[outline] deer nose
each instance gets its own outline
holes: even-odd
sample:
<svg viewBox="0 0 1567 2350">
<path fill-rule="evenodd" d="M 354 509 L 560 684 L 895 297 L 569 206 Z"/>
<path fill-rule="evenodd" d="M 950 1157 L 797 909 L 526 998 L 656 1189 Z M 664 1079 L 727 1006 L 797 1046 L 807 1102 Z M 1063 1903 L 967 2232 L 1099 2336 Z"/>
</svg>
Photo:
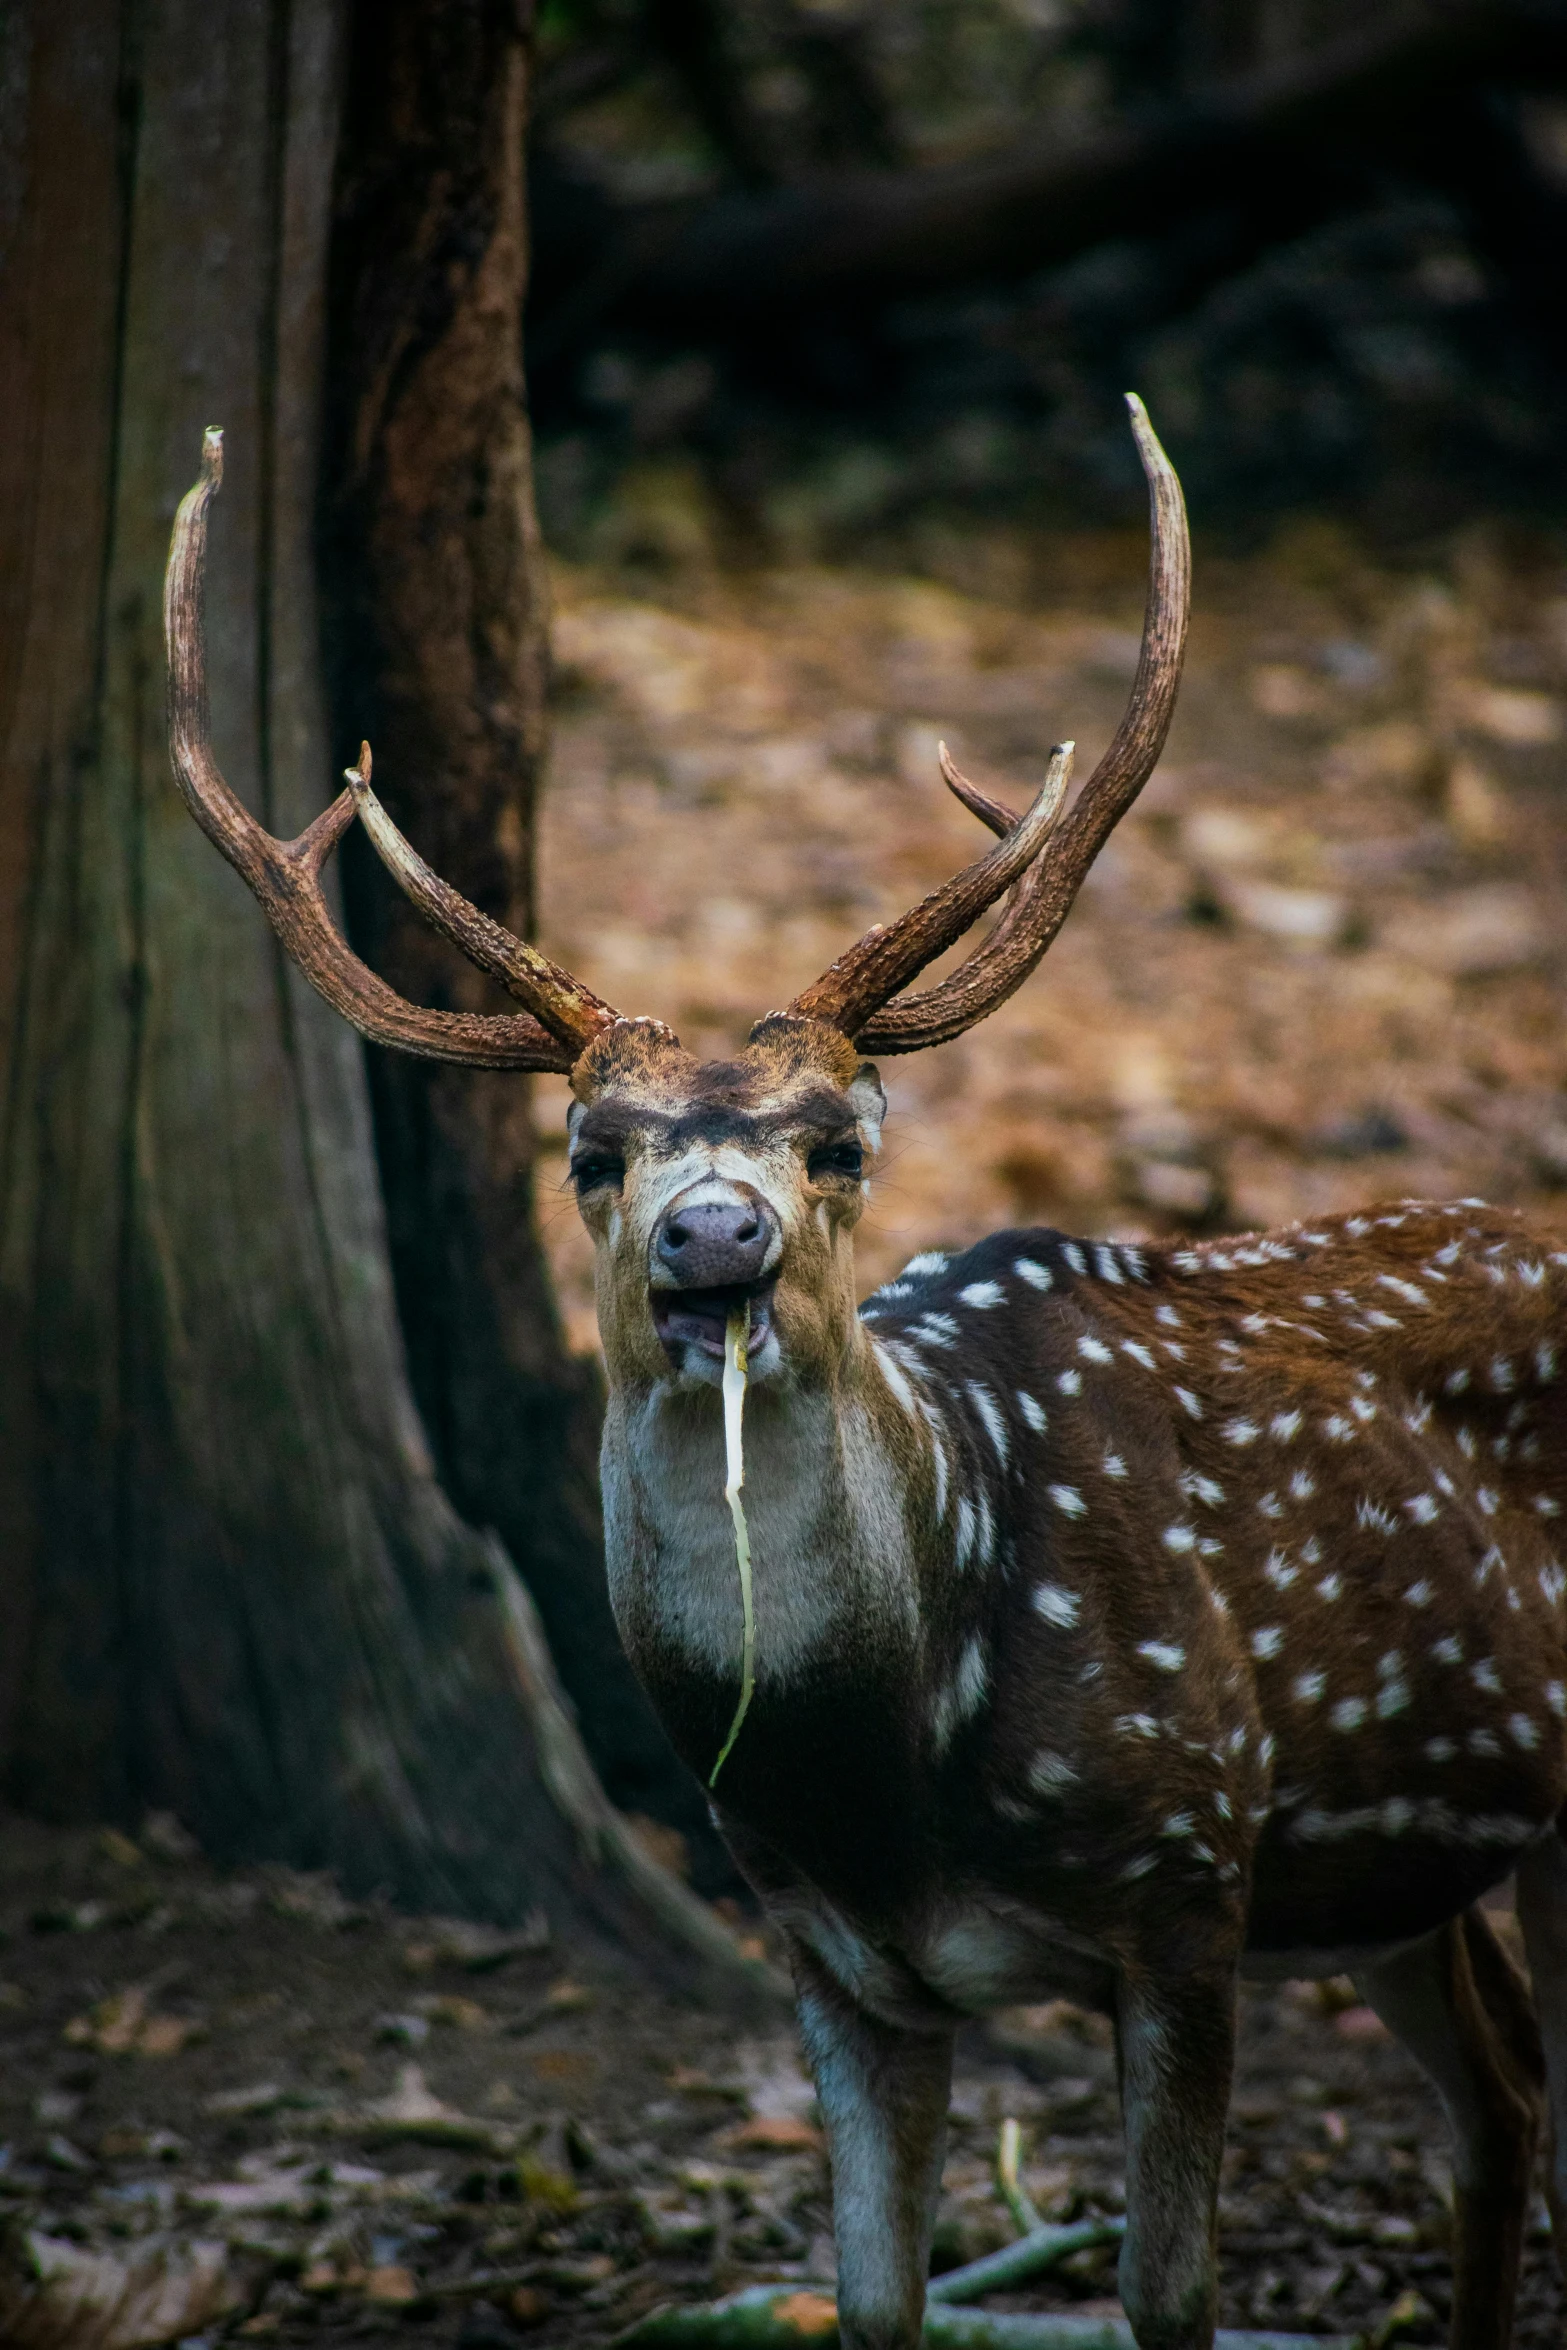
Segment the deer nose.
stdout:
<svg viewBox="0 0 1567 2350">
<path fill-rule="evenodd" d="M 680 1288 L 718 1288 L 753 1282 L 762 1274 L 779 1234 L 777 1219 L 764 1200 L 752 1195 L 724 1200 L 677 1201 L 665 1211 L 654 1232 L 653 1253 L 657 1267 Z"/>
</svg>

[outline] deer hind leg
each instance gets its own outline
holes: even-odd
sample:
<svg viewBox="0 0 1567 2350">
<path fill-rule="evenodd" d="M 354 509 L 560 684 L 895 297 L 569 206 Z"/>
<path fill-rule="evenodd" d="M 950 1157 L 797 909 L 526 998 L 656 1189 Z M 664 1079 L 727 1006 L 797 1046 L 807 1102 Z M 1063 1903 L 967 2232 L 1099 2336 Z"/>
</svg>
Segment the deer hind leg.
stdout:
<svg viewBox="0 0 1567 2350">
<path fill-rule="evenodd" d="M 1442 2101 L 1452 2134 L 1454 2154 L 1454 2230 L 1451 2350 L 1508 2350 L 1539 2122 L 1543 2068 L 1526 1988 L 1481 1912 L 1473 1909 L 1418 1943 L 1363 1971 L 1359 1979 L 1365 1997 L 1430 2077 Z"/>
<path fill-rule="evenodd" d="M 951 2080 L 953 2037 L 951 2031 L 913 2032 L 885 2025 L 856 2004 L 806 1950 L 793 1948 L 800 2026 L 829 2137 L 838 2271 L 837 2297 L 841 2338 L 846 2350 L 916 2350 L 921 2334 L 931 2237 L 940 2188 Z"/>
<path fill-rule="evenodd" d="M 1556 2260 L 1567 2277 L 1567 1847 L 1560 1829 L 1555 1829 L 1520 1859 L 1517 1875 L 1517 1903 L 1532 1980 L 1548 2088 L 1550 2114 L 1546 2185 Z"/>
</svg>

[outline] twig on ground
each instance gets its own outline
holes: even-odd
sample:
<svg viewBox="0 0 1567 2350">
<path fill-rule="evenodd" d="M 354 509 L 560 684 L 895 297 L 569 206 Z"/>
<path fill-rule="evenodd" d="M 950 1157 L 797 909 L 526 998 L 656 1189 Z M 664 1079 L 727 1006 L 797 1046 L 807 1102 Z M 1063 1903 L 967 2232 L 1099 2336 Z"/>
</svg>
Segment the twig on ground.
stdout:
<svg viewBox="0 0 1567 2350">
<path fill-rule="evenodd" d="M 1075 2252 L 1115 2240 L 1124 2233 L 1125 2221 L 1117 2217 L 1091 2219 L 1068 2225 L 1039 2224 L 1012 2245 L 930 2280 L 926 2303 L 951 2306 L 975 2302 L 989 2292 L 1008 2289 L 1038 2275 Z"/>
<path fill-rule="evenodd" d="M 1046 2224 L 1022 2184 L 1019 2173 L 1021 2154 L 1021 2130 L 1017 2119 L 1008 2117 L 1002 2121 L 998 2143 L 996 2170 L 998 2187 L 1021 2236 L 1036 2235 Z"/>
<path fill-rule="evenodd" d="M 616 2338 L 621 2350 L 767 2350 L 797 2350 L 805 2341 L 827 2350 L 838 2340 L 836 2306 L 829 2294 L 795 2285 L 762 2285 L 712 2304 L 665 2308 L 650 2313 Z M 1124 2319 L 1068 2313 L 995 2314 L 936 2301 L 927 2305 L 923 2329 L 925 2350 L 1136 2350 L 1130 2327 Z M 1364 2350 L 1362 2341 L 1269 2331 L 1220 2330 L 1214 2337 L 1214 2350 Z"/>
</svg>

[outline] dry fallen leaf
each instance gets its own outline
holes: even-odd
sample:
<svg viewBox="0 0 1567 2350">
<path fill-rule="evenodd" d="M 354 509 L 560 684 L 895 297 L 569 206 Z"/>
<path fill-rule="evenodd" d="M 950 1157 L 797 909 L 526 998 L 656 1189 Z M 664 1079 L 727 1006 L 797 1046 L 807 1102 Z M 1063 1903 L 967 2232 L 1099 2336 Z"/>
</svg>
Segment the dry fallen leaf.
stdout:
<svg viewBox="0 0 1567 2350">
<path fill-rule="evenodd" d="M 817 2151 L 825 2144 L 823 2133 L 801 2117 L 790 2115 L 757 2115 L 723 2133 L 720 2143 L 727 2149 L 739 2150 L 749 2148 L 776 2151 Z"/>
<path fill-rule="evenodd" d="M 73 2018 L 64 2026 L 62 2036 L 69 2045 L 95 2048 L 104 2053 L 127 2053 L 133 2046 L 145 2020 L 147 2001 L 146 1989 L 133 1987 L 98 2002 L 87 2014 Z"/>
<path fill-rule="evenodd" d="M 229 2269 L 226 2245 L 201 2239 L 180 2244 L 149 2241 L 127 2256 L 95 2251 L 36 2232 L 9 2235 L 0 2247 L 0 2337 L 10 2350 L 148 2350 L 184 2339 L 234 2309 L 242 2299 L 242 2285 Z"/>
<path fill-rule="evenodd" d="M 1335 2017 L 1333 2027 L 1337 2035 L 1343 2039 L 1361 2043 L 1385 2039 L 1389 2036 L 1387 2027 L 1373 2009 L 1363 2004 L 1344 2009 Z"/>
<path fill-rule="evenodd" d="M 92 2048 L 107 2054 L 134 2054 L 161 2059 L 178 2054 L 192 2039 L 205 2035 L 205 2026 L 193 2018 L 148 2014 L 149 1987 L 133 1986 L 98 2003 L 86 2014 L 71 2019 L 64 2027 L 62 2036 L 69 2045 Z"/>
<path fill-rule="evenodd" d="M 149 2057 L 169 2057 L 177 2054 L 194 2039 L 204 2036 L 204 2028 L 195 2019 L 160 2015 L 146 2018 L 134 2043 L 136 2053 Z"/>
<path fill-rule="evenodd" d="M 481 2003 L 458 1994 L 440 1994 L 421 1997 L 413 2002 L 414 2009 L 432 2023 L 469 2031 L 487 2031 L 495 2028 L 495 2019 Z"/>
<path fill-rule="evenodd" d="M 373 2303 L 385 2306 L 403 2306 L 417 2298 L 419 2291 L 417 2280 L 408 2268 L 396 2264 L 386 2264 L 372 2268 L 365 2279 L 363 2289 L 366 2298 Z"/>
<path fill-rule="evenodd" d="M 824 2335 L 837 2329 L 838 2317 L 835 2302 L 827 2296 L 807 2291 L 801 2291 L 785 2297 L 774 2305 L 772 2313 L 775 2321 L 804 2336 Z"/>
</svg>

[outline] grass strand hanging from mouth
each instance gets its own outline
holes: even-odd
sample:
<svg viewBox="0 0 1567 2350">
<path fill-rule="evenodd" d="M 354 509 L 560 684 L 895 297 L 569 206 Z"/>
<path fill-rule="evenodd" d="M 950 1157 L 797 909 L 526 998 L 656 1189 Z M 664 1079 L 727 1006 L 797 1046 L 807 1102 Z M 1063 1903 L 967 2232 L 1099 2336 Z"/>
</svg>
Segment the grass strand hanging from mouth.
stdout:
<svg viewBox="0 0 1567 2350">
<path fill-rule="evenodd" d="M 726 1325 L 722 1394 L 726 1455 L 726 1481 L 723 1494 L 732 1516 L 743 1613 L 742 1679 L 738 1704 L 726 1738 L 707 1782 L 712 1789 L 735 1743 L 751 1701 L 754 1684 L 755 1629 L 749 1539 L 741 1492 L 744 1481 L 742 1427 L 747 1380 L 750 1317 L 748 1300 L 731 1312 Z"/>
</svg>

